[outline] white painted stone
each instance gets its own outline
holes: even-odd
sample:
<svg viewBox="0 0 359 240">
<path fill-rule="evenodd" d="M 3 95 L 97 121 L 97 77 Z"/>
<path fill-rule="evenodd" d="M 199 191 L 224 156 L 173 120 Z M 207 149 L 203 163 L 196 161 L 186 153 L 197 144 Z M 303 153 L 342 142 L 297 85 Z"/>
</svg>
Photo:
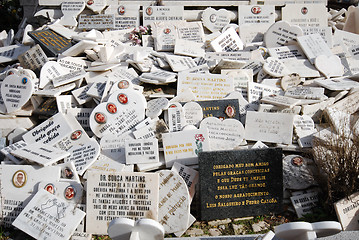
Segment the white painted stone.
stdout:
<svg viewBox="0 0 359 240">
<path fill-rule="evenodd" d="M 42 166 L 50 166 L 65 158 L 69 156 L 69 153 L 68 153 L 57 148 L 50 146 L 46 146 L 46 148 L 43 144 L 39 143 L 33 143 L 35 144 L 30 144 L 19 149 L 9 152 L 13 155 L 18 158 L 24 159 L 30 162 L 33 162 L 38 164 Z"/>
<path fill-rule="evenodd" d="M 208 117 L 201 121 L 200 125 L 200 129 L 208 128 L 208 133 L 210 148 L 211 151 L 220 150 L 232 150 L 241 143 L 244 139 L 244 128 L 241 122 L 235 119 L 229 119 L 221 120 L 217 118 L 213 117 Z"/>
<path fill-rule="evenodd" d="M 63 14 L 63 16 L 60 20 L 60 24 L 65 25 L 63 26 L 76 27 L 77 25 L 76 17 L 85 9 L 85 2 L 83 1 L 80 1 L 76 2 L 63 2 L 61 5 L 61 10 Z"/>
<path fill-rule="evenodd" d="M 42 189 L 41 188 L 35 196 L 34 196 L 14 222 L 13 226 L 25 232 L 36 239 L 47 239 L 47 237 L 54 239 L 66 239 L 70 237 L 86 214 L 79 209 L 75 208 L 72 204 L 65 201 L 57 197 Z M 61 227 L 62 231 L 57 230 Z"/>
<path fill-rule="evenodd" d="M 201 106 L 196 102 L 189 102 L 185 104 L 184 103 L 183 109 L 184 115 L 185 125 L 198 125 L 201 120 L 203 119 L 203 111 Z"/>
<path fill-rule="evenodd" d="M 121 216 L 135 220 L 142 218 L 158 219 L 159 177 L 157 173 L 142 173 L 120 172 L 88 171 L 87 192 L 87 214 L 86 231 L 95 234 L 107 234 L 107 229 L 110 221 Z M 112 193 L 121 194 L 122 198 L 115 198 L 119 201 L 113 202 L 114 198 Z M 120 214 L 112 210 L 109 206 L 117 207 L 121 213 Z M 108 203 L 102 203 L 104 200 L 108 200 Z M 104 185 L 107 183 L 115 183 L 111 184 Z"/>
<path fill-rule="evenodd" d="M 6 77 L 3 81 L 1 85 L 1 93 L 7 113 L 10 113 L 20 109 L 26 104 L 30 98 L 34 90 L 34 85 L 31 79 L 24 75 L 18 75 L 14 74 Z"/>
<path fill-rule="evenodd" d="M 154 139 L 145 139 L 127 140 L 126 139 L 125 144 L 126 164 L 149 163 L 152 163 L 159 162 L 158 140 L 156 138 Z"/>
<path fill-rule="evenodd" d="M 147 26 L 154 22 L 160 22 L 184 20 L 184 7 L 179 5 L 177 6 L 147 6 L 149 7 L 144 6 L 143 9 L 144 9 L 143 14 L 143 26 Z"/>
<path fill-rule="evenodd" d="M 216 74 L 199 74 L 179 73 L 178 77 L 177 96 L 182 92 L 187 91 L 189 87 L 195 95 L 197 100 L 201 100 L 220 99 L 229 93 L 234 91 L 233 80 L 227 76 Z"/>
<path fill-rule="evenodd" d="M 66 161 L 70 161 L 74 162 L 77 171 L 79 175 L 83 175 L 86 170 L 96 161 L 100 153 L 100 147 L 96 140 L 92 138 L 87 141 L 83 143 L 80 143 L 69 149 L 70 156 L 69 157 Z"/>
<path fill-rule="evenodd" d="M 229 24 L 231 20 L 231 16 L 230 12 L 225 9 L 222 9 L 216 10 L 210 7 L 205 9 L 202 13 L 202 22 L 204 27 L 205 27 L 212 32 L 220 31 L 222 28 Z"/>
<path fill-rule="evenodd" d="M 237 51 L 242 50 L 244 45 L 242 41 L 237 33 L 233 28 L 230 28 L 225 31 L 219 36 L 211 42 L 211 46 L 215 52 L 233 52 Z"/>
<path fill-rule="evenodd" d="M 282 9 L 282 20 L 287 21 L 288 23 L 296 25 L 300 27 L 326 27 L 328 24 L 327 10 L 324 4 L 286 4 Z"/>
<path fill-rule="evenodd" d="M 336 212 L 338 218 L 341 224 L 344 231 L 353 231 L 358 230 L 358 225 L 359 215 L 357 214 L 358 208 L 359 207 L 356 203 L 358 202 L 359 198 L 359 193 L 357 192 L 349 196 L 349 199 L 345 198 L 335 203 L 334 205 Z"/>
<path fill-rule="evenodd" d="M 267 142 L 277 143 L 292 144 L 293 122 L 293 116 L 289 114 L 279 113 L 261 113 L 252 111 L 248 111 L 246 116 L 245 133 L 245 139 L 247 140 Z"/>
<path fill-rule="evenodd" d="M 263 71 L 270 75 L 274 77 L 282 77 L 291 73 L 286 67 L 284 63 L 280 60 L 272 57 L 268 57 L 266 60 L 266 61 L 263 66 Z"/>
<path fill-rule="evenodd" d="M 188 224 L 190 212 L 190 198 L 187 186 L 185 182 L 181 176 L 174 171 L 168 170 L 160 170 L 159 173 L 159 205 L 158 216 L 159 222 L 164 228 L 166 233 L 172 233 L 186 230 Z M 178 206 L 175 209 L 174 206 Z"/>
<path fill-rule="evenodd" d="M 335 77 L 339 77 L 343 75 L 344 74 L 344 70 L 340 59 L 337 55 L 325 56 L 327 55 L 320 55 L 315 58 L 314 63 L 316 67 L 326 78 Z"/>
<path fill-rule="evenodd" d="M 294 25 L 290 25 L 288 22 L 284 21 L 278 21 L 271 26 L 270 26 L 264 36 L 264 41 L 267 48 L 281 47 L 282 46 L 287 45 L 291 45 L 296 38 L 303 35 L 303 33 L 302 29 L 298 26 Z"/>
<path fill-rule="evenodd" d="M 290 198 L 293 205 L 295 209 L 296 213 L 299 219 L 300 218 L 304 216 L 302 215 L 313 213 L 313 210 L 319 206 L 319 196 L 318 192 L 314 192 L 312 193 L 308 193 L 300 195 L 294 196 Z"/>
<path fill-rule="evenodd" d="M 189 165 L 198 164 L 198 153 L 202 151 L 209 151 L 209 141 L 208 134 L 207 130 L 199 129 L 195 129 L 193 130 L 188 130 L 179 132 L 167 133 L 162 134 L 163 142 L 163 146 L 165 155 L 166 167 L 172 167 L 175 161 L 185 165 Z"/>
</svg>

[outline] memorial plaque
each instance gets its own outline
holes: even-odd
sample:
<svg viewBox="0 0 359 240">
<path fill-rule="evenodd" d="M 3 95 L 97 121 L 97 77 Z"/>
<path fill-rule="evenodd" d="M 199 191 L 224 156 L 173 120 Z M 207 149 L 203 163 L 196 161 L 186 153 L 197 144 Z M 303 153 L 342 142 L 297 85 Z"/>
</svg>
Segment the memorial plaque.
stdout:
<svg viewBox="0 0 359 240">
<path fill-rule="evenodd" d="M 197 42 L 198 43 L 204 43 L 205 41 L 205 36 L 202 24 L 200 23 L 202 22 L 184 22 L 177 26 L 175 26 L 175 27 L 178 39 L 180 39 Z"/>
<path fill-rule="evenodd" d="M 235 52 L 243 49 L 244 45 L 234 28 L 229 27 L 225 32 L 224 32 L 214 40 L 210 44 L 214 51 L 217 52 Z"/>
<path fill-rule="evenodd" d="M 179 73 L 178 78 L 178 82 L 177 95 L 189 88 L 191 88 L 192 92 L 196 95 L 196 99 L 199 100 L 221 99 L 226 95 L 234 90 L 233 79 L 226 76 L 221 75 L 217 74 L 195 74 Z"/>
<path fill-rule="evenodd" d="M 37 44 L 31 48 L 21 55 L 17 56 L 21 66 L 27 69 L 31 69 L 32 70 L 36 73 L 40 72 L 40 71 L 43 66 L 48 60 L 47 56 L 46 55 L 40 46 Z"/>
<path fill-rule="evenodd" d="M 288 22 L 284 21 L 279 21 L 270 26 L 264 37 L 264 41 L 267 48 L 284 46 L 285 45 L 289 45 L 294 42 L 297 37 L 303 35 L 303 32 L 301 28 L 295 25 L 290 25 Z"/>
<path fill-rule="evenodd" d="M 290 46 L 286 46 L 274 48 L 269 48 L 268 51 L 271 56 L 271 57 L 278 58 L 279 60 L 295 58 L 293 59 L 306 59 L 306 57 L 301 49 L 296 45 L 288 45 Z"/>
<path fill-rule="evenodd" d="M 312 213 L 315 208 L 319 207 L 319 193 L 317 192 L 311 192 L 313 193 L 308 193 L 300 195 L 294 196 L 290 198 L 297 214 L 298 218 L 304 217 L 303 216 L 303 215 Z"/>
<path fill-rule="evenodd" d="M 359 229 L 359 211 L 358 213 L 359 205 L 359 193 L 357 192 L 348 197 L 350 198 L 349 199 L 345 198 L 339 201 L 334 204 L 335 210 L 344 231 L 354 231 Z"/>
<path fill-rule="evenodd" d="M 300 27 L 326 27 L 328 24 L 327 10 L 325 4 L 288 4 L 282 8 L 282 20 L 286 21 L 291 24 L 294 24 Z"/>
<path fill-rule="evenodd" d="M 140 22 L 140 5 L 133 4 L 129 3 L 125 3 L 121 2 L 122 3 L 114 5 L 110 4 L 107 9 L 106 7 L 105 13 L 108 14 L 114 14 L 115 16 L 115 25 L 114 30 L 132 29 L 139 26 Z"/>
<path fill-rule="evenodd" d="M 39 44 L 47 55 L 47 56 L 52 57 L 54 57 L 63 52 L 72 46 L 71 40 L 64 37 L 49 29 L 44 29 L 46 30 L 33 31 L 28 33 L 29 36 L 34 39 L 35 43 Z"/>
<path fill-rule="evenodd" d="M 205 27 L 212 32 L 220 31 L 221 30 L 230 23 L 231 19 L 231 12 L 225 9 L 221 9 L 217 10 L 210 7 L 204 10 L 202 14 L 202 18 L 203 26 Z"/>
<path fill-rule="evenodd" d="M 154 22 L 175 21 L 180 20 L 184 20 L 184 7 L 182 6 L 151 6 L 145 7 L 144 5 L 143 10 L 144 8 L 143 15 L 143 26 L 147 26 Z"/>
<path fill-rule="evenodd" d="M 312 35 L 298 36 L 297 40 L 302 49 L 311 63 L 314 63 L 315 58 L 321 55 L 330 56 L 334 55 L 328 45 L 319 34 L 310 34 Z"/>
<path fill-rule="evenodd" d="M 282 150 L 278 148 L 269 148 L 267 149 L 241 150 L 206 152 L 200 153 L 199 158 L 201 206 L 201 219 L 206 220 L 253 216 L 271 213 L 282 212 L 283 193 L 282 160 Z"/>
<path fill-rule="evenodd" d="M 191 202 L 194 196 L 197 184 L 199 180 L 199 172 L 190 167 L 188 167 L 177 162 L 175 162 L 171 169 L 173 171 L 177 172 L 183 179 L 185 181 L 189 191 L 190 197 Z"/>
<path fill-rule="evenodd" d="M 19 45 L 9 45 L 11 46 L 0 47 L 0 63 L 4 63 L 14 61 L 18 59 L 19 55 L 23 54 L 25 52 L 30 48 L 29 46 Z"/>
<path fill-rule="evenodd" d="M 138 139 L 134 140 L 129 140 L 125 141 L 126 163 L 127 164 L 148 163 L 150 163 L 159 162 L 158 141 L 157 139 Z"/>
<path fill-rule="evenodd" d="M 203 112 L 201 106 L 196 102 L 189 102 L 185 104 L 184 104 L 183 108 L 184 114 L 185 125 L 197 125 L 203 118 Z"/>
<path fill-rule="evenodd" d="M 85 15 L 81 14 L 79 17 L 78 29 L 86 29 L 90 30 L 92 29 L 101 30 L 110 29 L 114 29 L 115 25 L 115 19 L 114 14 L 107 14 L 89 15 Z"/>
<path fill-rule="evenodd" d="M 219 99 L 217 100 L 204 101 L 200 101 L 196 102 L 202 107 L 203 112 L 203 116 L 204 118 L 209 117 L 216 117 L 220 119 L 224 119 L 233 118 L 239 120 L 240 120 L 240 114 L 239 116 L 240 108 L 239 103 L 237 100 L 231 99 Z"/>
<path fill-rule="evenodd" d="M 80 1 L 78 2 L 65 2 L 61 4 L 61 10 L 63 14 L 63 15 L 61 18 L 59 23 L 64 26 L 75 27 L 77 26 L 77 17 L 85 8 L 85 3 L 84 1 Z"/>
<path fill-rule="evenodd" d="M 159 177 L 157 173 L 140 173 L 118 172 L 112 173 L 100 171 L 88 171 L 87 194 L 87 215 L 86 232 L 97 234 L 107 234 L 108 225 L 112 220 L 120 217 L 124 217 L 136 220 L 142 218 L 148 218 L 157 220 L 158 215 L 159 181 Z"/>
<path fill-rule="evenodd" d="M 238 7 L 238 23 L 239 25 L 246 24 L 254 24 L 256 25 L 251 25 L 253 29 L 257 27 L 256 23 L 257 24 L 269 24 L 269 26 L 275 22 L 275 6 L 273 5 L 262 6 L 248 5 L 242 5 Z"/>
<path fill-rule="evenodd" d="M 14 221 L 13 226 L 25 232 L 34 238 L 44 240 L 49 239 L 60 240 L 69 238 L 86 214 L 79 209 L 75 208 L 73 204 L 61 199 L 42 189 L 40 189 L 37 193 L 26 206 L 16 220 Z"/>
<path fill-rule="evenodd" d="M 245 139 L 247 140 L 267 142 L 288 144 L 292 144 L 293 121 L 294 116 L 290 114 L 280 113 L 263 113 L 251 111 L 248 111 L 246 116 L 245 133 Z"/>
</svg>

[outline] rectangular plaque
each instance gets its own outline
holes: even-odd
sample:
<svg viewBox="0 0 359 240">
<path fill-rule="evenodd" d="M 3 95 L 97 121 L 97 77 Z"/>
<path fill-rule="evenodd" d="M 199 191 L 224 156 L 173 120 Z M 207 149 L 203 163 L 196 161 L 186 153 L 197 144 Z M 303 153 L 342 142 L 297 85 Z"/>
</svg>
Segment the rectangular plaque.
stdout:
<svg viewBox="0 0 359 240">
<path fill-rule="evenodd" d="M 278 148 L 269 148 L 265 149 L 204 152 L 199 153 L 200 191 L 201 201 L 201 219 L 206 220 L 230 218 L 261 215 L 271 213 L 279 212 L 282 210 L 283 192 L 282 157 L 282 149 Z"/>
<path fill-rule="evenodd" d="M 18 59 L 22 67 L 32 70 L 36 73 L 40 72 L 40 71 L 42 67 L 48 60 L 47 56 L 46 55 L 40 46 L 40 45 L 37 44 L 21 55 L 19 55 Z"/>
<path fill-rule="evenodd" d="M 83 15 L 83 14 L 79 16 L 78 27 L 78 29 L 86 29 L 90 30 L 91 29 L 103 30 L 108 29 L 114 29 L 115 27 L 115 18 L 114 14 L 109 14 L 89 15 Z"/>
<path fill-rule="evenodd" d="M 120 172 L 88 171 L 87 194 L 87 215 L 86 232 L 97 234 L 107 234 L 108 224 L 114 219 L 124 217 L 136 220 L 142 218 L 148 218 L 157 220 L 158 214 L 158 191 L 159 177 L 157 173 L 142 173 Z"/>
<path fill-rule="evenodd" d="M 72 46 L 71 40 L 68 39 L 64 37 L 49 29 L 44 30 L 34 31 L 28 33 L 29 36 L 37 43 L 42 47 L 45 53 L 49 56 L 53 57 L 58 55 L 58 54 L 63 52 Z"/>
</svg>

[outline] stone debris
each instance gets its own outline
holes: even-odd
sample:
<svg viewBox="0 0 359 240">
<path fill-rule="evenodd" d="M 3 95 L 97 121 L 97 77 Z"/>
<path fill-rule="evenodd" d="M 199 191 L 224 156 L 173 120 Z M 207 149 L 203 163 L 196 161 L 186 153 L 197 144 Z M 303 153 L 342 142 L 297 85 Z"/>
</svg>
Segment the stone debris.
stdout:
<svg viewBox="0 0 359 240">
<path fill-rule="evenodd" d="M 285 0 L 269 5 L 252 1 L 247 5 L 239 4 L 237 11 L 208 7 L 202 10 L 188 10 L 179 5 L 151 6 L 102 0 L 74 1 L 39 0 L 44 9 L 34 13 L 31 19 L 24 18 L 17 34 L 1 32 L 0 63 L 2 67 L 0 74 L 0 141 L 2 160 L 0 167 L 1 181 L 1 217 L 5 226 L 14 226 L 37 239 L 88 239 L 93 234 L 107 234 L 108 223 L 117 218 L 141 219 L 146 218 L 157 220 L 161 227 L 148 223 L 152 230 L 166 234 L 198 236 L 205 234 L 202 229 L 190 228 L 198 216 L 192 216 L 190 207 L 196 193 L 201 195 L 200 206 L 203 220 L 210 220 L 208 234 L 219 237 L 231 222 L 235 234 L 247 233 L 242 225 L 233 224 L 231 219 L 213 220 L 219 218 L 234 217 L 234 222 L 251 219 L 242 217 L 281 212 L 285 203 L 300 217 L 312 211 L 318 204 L 318 183 L 315 178 L 320 171 L 307 153 L 313 148 L 313 139 L 327 141 L 341 135 L 351 138 L 352 131 L 357 131 L 358 92 L 359 54 L 359 8 L 354 6 L 342 10 L 327 9 L 325 1 L 290 4 Z M 252 225 L 254 233 L 267 230 L 270 225 L 263 221 Z M 132 229 L 134 223 L 123 220 L 122 224 Z M 345 216 L 346 225 L 355 217 Z"/>
</svg>

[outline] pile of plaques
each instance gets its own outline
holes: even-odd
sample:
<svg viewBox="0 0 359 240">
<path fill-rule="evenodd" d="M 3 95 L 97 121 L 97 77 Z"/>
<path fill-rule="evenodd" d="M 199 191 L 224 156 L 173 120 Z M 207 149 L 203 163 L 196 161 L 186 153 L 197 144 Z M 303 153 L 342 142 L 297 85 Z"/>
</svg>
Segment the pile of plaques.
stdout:
<svg viewBox="0 0 359 240">
<path fill-rule="evenodd" d="M 324 141 L 345 135 L 349 142 L 351 132 L 359 130 L 359 124 L 354 116 L 359 108 L 359 32 L 359 7 L 338 10 L 327 9 L 325 2 L 286 4 L 284 0 L 258 6 L 255 2 L 239 5 L 237 11 L 209 7 L 203 10 L 185 10 L 183 6 L 175 5 L 155 6 L 121 3 L 111 0 L 67 1 L 39 0 L 44 9 L 37 11 L 31 19 L 23 21 L 22 27 L 16 35 L 12 31 L 0 33 L 0 62 L 4 68 L 0 74 L 0 147 L 3 159 L 1 163 L 1 215 L 4 225 L 13 226 L 38 239 L 91 239 L 91 234 L 107 234 L 108 223 L 117 218 L 128 218 L 134 220 L 149 218 L 158 221 L 166 233 L 182 236 L 196 219 L 210 220 L 218 218 L 239 217 L 281 212 L 285 204 L 300 217 L 312 211 L 318 205 L 320 189 L 316 180 L 318 170 L 314 160 L 301 156 L 313 147 L 314 137 Z M 194 198 L 200 210 L 193 217 L 190 206 Z M 353 218 L 342 224 L 345 229 Z M 348 211 L 338 214 L 341 220 Z M 322 124 L 324 114 L 327 122 Z"/>
</svg>

